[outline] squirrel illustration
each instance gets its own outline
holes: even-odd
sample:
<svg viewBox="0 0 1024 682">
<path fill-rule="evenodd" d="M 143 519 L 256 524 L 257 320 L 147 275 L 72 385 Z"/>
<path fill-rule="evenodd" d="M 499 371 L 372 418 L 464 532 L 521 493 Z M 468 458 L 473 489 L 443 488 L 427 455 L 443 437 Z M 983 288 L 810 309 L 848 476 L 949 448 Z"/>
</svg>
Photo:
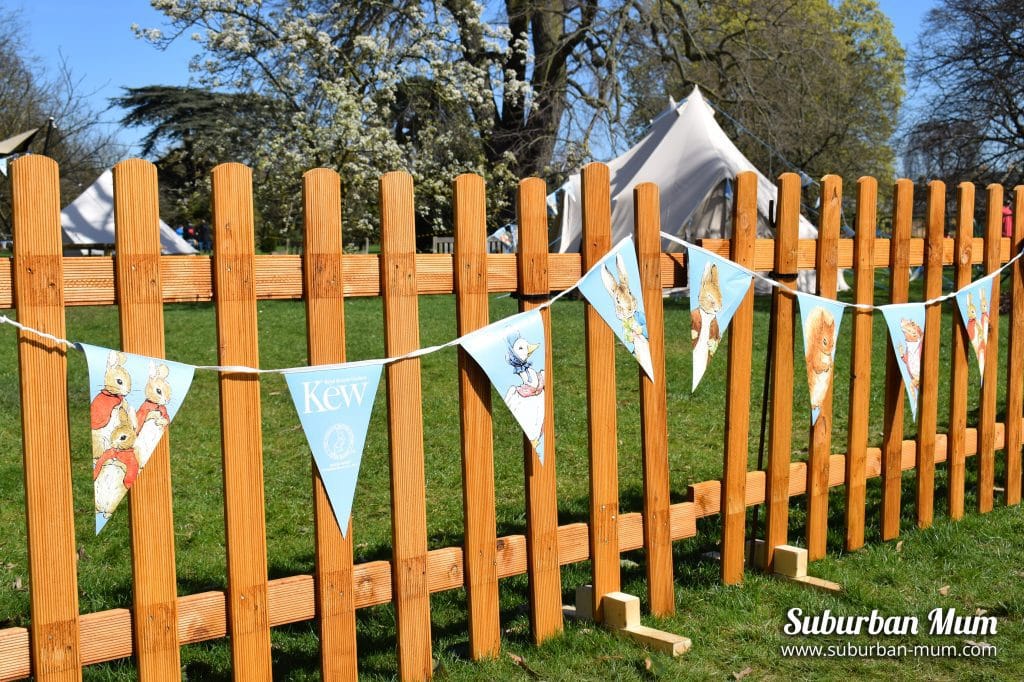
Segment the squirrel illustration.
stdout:
<svg viewBox="0 0 1024 682">
<path fill-rule="evenodd" d="M 811 405 L 812 409 L 820 409 L 827 395 L 832 382 L 834 362 L 833 358 L 835 339 L 835 319 L 824 307 L 816 307 L 810 313 L 805 323 L 806 363 Z"/>
<path fill-rule="evenodd" d="M 721 337 L 717 317 L 723 306 L 723 300 L 720 287 L 717 264 L 706 263 L 702 274 L 698 298 L 698 307 L 691 311 L 691 337 L 693 353 L 693 382 L 695 386 L 703 375 L 710 360 L 717 350 Z"/>
<path fill-rule="evenodd" d="M 915 396 L 920 386 L 920 369 L 922 349 L 923 330 L 919 324 L 910 318 L 901 318 L 900 324 L 906 343 L 899 346 L 899 357 L 907 368 L 911 381 L 912 392 Z"/>
</svg>

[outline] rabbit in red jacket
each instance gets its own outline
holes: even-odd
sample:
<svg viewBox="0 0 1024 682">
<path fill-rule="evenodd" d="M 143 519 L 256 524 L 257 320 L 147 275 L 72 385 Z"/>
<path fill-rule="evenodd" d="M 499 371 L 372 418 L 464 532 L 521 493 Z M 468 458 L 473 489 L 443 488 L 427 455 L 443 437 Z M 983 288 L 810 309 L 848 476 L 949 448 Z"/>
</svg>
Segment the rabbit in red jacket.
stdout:
<svg viewBox="0 0 1024 682">
<path fill-rule="evenodd" d="M 136 443 L 140 466 L 144 466 L 160 440 L 170 420 L 167 406 L 171 398 L 171 387 L 167 379 L 170 370 L 166 364 L 149 362 L 149 377 L 145 389 L 146 400 L 142 404 L 136 414 L 138 429 Z"/>
<path fill-rule="evenodd" d="M 123 412 L 133 428 L 135 427 L 135 412 L 128 403 L 126 397 L 131 391 L 131 376 L 125 367 L 126 357 L 124 353 L 111 350 L 108 355 L 106 369 L 104 375 L 104 387 L 95 396 L 90 406 L 93 453 L 94 463 L 111 445 L 111 435 L 119 421 L 118 412 Z"/>
<path fill-rule="evenodd" d="M 94 465 L 94 489 L 96 514 L 108 518 L 135 481 L 141 469 L 135 446 L 137 435 L 129 412 L 115 408 L 114 415 L 116 423 L 110 434 L 110 447 L 100 454 Z"/>
</svg>

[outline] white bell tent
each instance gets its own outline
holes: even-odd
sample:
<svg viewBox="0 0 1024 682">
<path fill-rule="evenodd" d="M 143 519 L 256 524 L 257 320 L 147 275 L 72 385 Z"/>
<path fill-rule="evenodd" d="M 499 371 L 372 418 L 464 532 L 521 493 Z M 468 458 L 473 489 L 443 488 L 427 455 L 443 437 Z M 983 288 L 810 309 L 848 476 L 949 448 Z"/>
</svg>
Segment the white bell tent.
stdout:
<svg viewBox="0 0 1024 682">
<path fill-rule="evenodd" d="M 621 156 L 609 162 L 612 209 L 612 244 L 633 233 L 633 189 L 638 184 L 651 181 L 659 186 L 662 230 L 692 242 L 702 238 L 728 238 L 731 233 L 731 220 L 733 181 L 738 173 L 749 170 L 757 173 L 758 236 L 771 237 L 770 204 L 777 199 L 777 187 L 755 168 L 727 136 L 715 120 L 714 111 L 695 86 L 689 97 L 679 105 L 674 105 L 655 120 L 644 138 Z M 582 210 L 580 176 L 574 173 L 561 189 L 561 230 L 551 246 L 561 253 L 579 251 L 582 234 Z M 817 237 L 817 229 L 801 215 L 799 226 L 799 237 L 809 239 Z M 813 288 L 813 272 L 801 273 L 799 285 L 804 291 Z M 664 239 L 661 247 L 666 251 L 679 251 L 681 246 Z M 840 287 L 846 286 L 840 276 Z"/>
<path fill-rule="evenodd" d="M 111 170 L 107 170 L 88 188 L 64 209 L 61 213 L 62 230 L 65 244 L 86 245 L 113 245 L 115 241 L 115 229 L 113 187 L 113 175 Z M 197 254 L 196 250 L 165 223 L 160 220 L 160 246 L 162 254 Z"/>
</svg>

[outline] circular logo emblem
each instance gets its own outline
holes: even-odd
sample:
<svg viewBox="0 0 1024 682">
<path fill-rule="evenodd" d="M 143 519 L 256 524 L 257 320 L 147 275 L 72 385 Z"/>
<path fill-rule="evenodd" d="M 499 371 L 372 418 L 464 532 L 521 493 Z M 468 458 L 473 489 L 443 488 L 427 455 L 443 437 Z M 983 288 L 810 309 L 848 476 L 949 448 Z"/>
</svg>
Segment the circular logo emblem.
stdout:
<svg viewBox="0 0 1024 682">
<path fill-rule="evenodd" d="M 326 431 L 323 440 L 323 451 L 330 459 L 340 465 L 348 464 L 350 459 L 355 453 L 355 436 L 351 428 L 345 424 L 335 424 Z"/>
</svg>

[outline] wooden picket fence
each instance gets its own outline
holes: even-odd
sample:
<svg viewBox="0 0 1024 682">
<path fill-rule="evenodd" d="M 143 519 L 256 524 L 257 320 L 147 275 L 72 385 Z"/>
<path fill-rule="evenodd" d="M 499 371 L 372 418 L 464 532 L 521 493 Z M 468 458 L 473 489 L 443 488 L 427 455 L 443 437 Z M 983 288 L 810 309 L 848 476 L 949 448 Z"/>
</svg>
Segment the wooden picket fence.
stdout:
<svg viewBox="0 0 1024 682">
<path fill-rule="evenodd" d="M 1006 449 L 1005 503 L 1020 503 L 1024 359 L 1024 279 L 1019 265 L 1012 268 L 1008 366 L 997 366 L 998 281 L 992 299 L 990 349 L 977 424 L 967 428 L 967 343 L 961 324 L 954 318 L 948 434 L 937 434 L 938 334 L 930 335 L 924 351 L 917 439 L 903 440 L 903 387 L 891 354 L 887 357 L 883 447 L 867 447 L 871 355 L 872 313 L 854 312 L 848 434 L 833 434 L 830 403 L 813 429 L 808 462 L 792 461 L 795 296 L 787 290 L 773 293 L 774 338 L 767 470 L 748 471 L 753 330 L 753 291 L 747 295 L 730 325 L 723 479 L 692 484 L 686 502 L 670 503 L 666 384 L 641 375 L 643 509 L 619 512 L 615 383 L 603 380 L 615 372 L 613 333 L 588 305 L 586 315 L 590 477 L 589 523 L 557 524 L 555 419 L 547 420 L 545 465 L 541 467 L 525 441 L 526 535 L 496 537 L 490 386 L 485 374 L 459 350 L 465 532 L 463 546 L 428 550 L 419 359 L 403 360 L 386 366 L 393 542 L 392 560 L 353 564 L 352 534 L 343 537 L 314 474 L 316 573 L 268 580 L 259 381 L 254 375 L 220 374 L 228 590 L 178 596 L 168 443 L 166 438 L 130 492 L 133 607 L 79 615 L 66 394 L 66 349 L 30 333 L 18 333 L 31 593 L 31 626 L 0 630 L 0 681 L 32 675 L 39 680 L 81 679 L 83 666 L 133 656 L 142 679 L 178 679 L 182 644 L 229 637 L 236 680 L 271 680 L 270 628 L 288 623 L 318 619 L 325 680 L 357 677 L 356 609 L 392 601 L 396 609 L 399 674 L 402 679 L 429 679 L 432 669 L 430 593 L 466 587 L 472 658 L 494 657 L 500 648 L 498 582 L 527 572 L 532 636 L 538 644 L 563 630 L 560 565 L 591 560 L 595 619 L 602 620 L 602 595 L 620 589 L 620 553 L 643 547 L 651 613 L 667 616 L 675 610 L 672 542 L 696 535 L 698 519 L 722 515 L 721 580 L 736 584 L 743 579 L 746 514 L 751 505 L 766 505 L 767 570 L 772 570 L 772 548 L 787 542 L 790 498 L 808 495 L 807 546 L 812 560 L 825 554 L 829 488 L 844 486 L 846 511 L 845 548 L 855 549 L 864 543 L 866 479 L 882 476 L 882 538 L 899 534 L 902 471 L 915 468 L 917 525 L 932 523 L 935 464 L 947 463 L 950 516 L 964 514 L 966 457 L 979 457 L 979 511 L 993 509 L 995 451 Z M 460 335 L 488 324 L 488 294 L 516 291 L 523 311 L 536 307 L 553 292 L 570 286 L 612 246 L 608 168 L 596 163 L 583 170 L 584 237 L 582 254 L 548 254 L 545 184 L 536 178 L 522 181 L 518 194 L 519 252 L 513 255 L 486 254 L 484 182 L 477 175 L 454 180 L 455 254 L 415 254 L 413 181 L 407 173 L 389 173 L 380 179 L 381 255 L 343 255 L 339 175 L 316 169 L 304 175 L 305 247 L 303 256 L 256 256 L 254 249 L 251 171 L 230 163 L 213 170 L 214 257 L 160 257 L 156 168 L 136 159 L 115 167 L 117 256 L 62 259 L 57 165 L 45 157 L 27 156 L 11 164 L 15 256 L 0 262 L 0 307 L 16 309 L 20 323 L 64 338 L 66 306 L 117 303 L 123 350 L 162 357 L 164 302 L 215 301 L 220 365 L 258 365 L 256 300 L 272 298 L 305 299 L 310 364 L 344 362 L 344 296 L 382 296 L 386 353 L 391 357 L 418 348 L 418 295 L 455 292 Z M 944 238 L 945 187 L 930 183 L 924 240 L 911 238 L 913 184 L 901 179 L 894 186 L 892 238 L 876 239 L 877 181 L 867 177 L 857 183 L 856 239 L 839 239 L 842 187 L 838 176 L 824 178 L 819 239 L 798 241 L 799 177 L 781 176 L 776 240 L 755 239 L 757 178 L 750 172 L 737 177 L 731 241 L 704 241 L 704 246 L 794 287 L 798 269 L 816 268 L 820 295 L 835 296 L 838 268 L 853 270 L 856 302 L 873 303 L 875 270 L 889 268 L 891 303 L 907 300 L 910 267 L 924 264 L 926 297 L 940 293 L 943 265 L 955 264 L 957 288 L 970 281 L 972 263 L 994 271 L 1024 244 L 1024 187 L 1016 187 L 1014 237 L 1000 238 L 1002 187 L 988 186 L 985 238 L 973 238 L 974 188 L 968 182 L 957 187 L 956 239 Z M 648 183 L 636 189 L 636 239 L 655 373 L 665 376 L 663 288 L 685 284 L 684 256 L 660 252 L 658 190 Z M 1006 422 L 996 422 L 997 378 L 1001 368 L 1007 382 Z M 941 318 L 933 306 L 926 325 L 936 330 Z M 833 436 L 847 454 L 833 454 Z M 550 338 L 548 310 L 541 312 Z"/>
</svg>

